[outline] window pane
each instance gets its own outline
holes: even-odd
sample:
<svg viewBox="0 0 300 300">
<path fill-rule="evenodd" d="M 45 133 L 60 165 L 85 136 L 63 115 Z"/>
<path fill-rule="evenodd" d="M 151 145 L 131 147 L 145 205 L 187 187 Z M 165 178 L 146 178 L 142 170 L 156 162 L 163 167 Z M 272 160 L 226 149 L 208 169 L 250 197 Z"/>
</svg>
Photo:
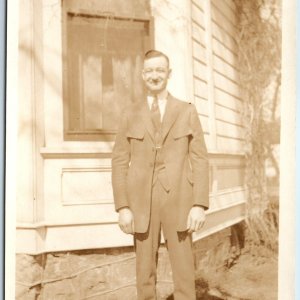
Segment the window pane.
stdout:
<svg viewBox="0 0 300 300">
<path fill-rule="evenodd" d="M 80 134 L 111 133 L 117 130 L 118 122 L 122 109 L 131 102 L 142 101 L 144 97 L 144 90 L 141 75 L 143 55 L 146 49 L 145 41 L 149 33 L 148 22 L 122 19 L 109 19 L 97 16 L 93 16 L 68 14 L 66 26 L 66 58 L 67 64 L 65 69 L 67 84 L 65 84 L 67 101 L 65 101 L 67 114 L 66 119 L 66 131 Z"/>
</svg>

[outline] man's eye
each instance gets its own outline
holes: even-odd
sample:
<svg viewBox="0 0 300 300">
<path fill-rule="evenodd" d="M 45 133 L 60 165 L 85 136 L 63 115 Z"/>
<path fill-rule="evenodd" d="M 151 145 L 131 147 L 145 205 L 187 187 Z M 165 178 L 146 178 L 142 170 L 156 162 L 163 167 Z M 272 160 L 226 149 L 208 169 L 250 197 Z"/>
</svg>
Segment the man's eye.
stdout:
<svg viewBox="0 0 300 300">
<path fill-rule="evenodd" d="M 166 70 L 163 68 L 158 68 L 156 69 L 146 69 L 143 71 L 147 74 L 155 72 L 160 73 L 166 73 Z"/>
<path fill-rule="evenodd" d="M 147 69 L 146 68 L 145 73 L 150 73 L 154 71 L 151 69 Z"/>
</svg>

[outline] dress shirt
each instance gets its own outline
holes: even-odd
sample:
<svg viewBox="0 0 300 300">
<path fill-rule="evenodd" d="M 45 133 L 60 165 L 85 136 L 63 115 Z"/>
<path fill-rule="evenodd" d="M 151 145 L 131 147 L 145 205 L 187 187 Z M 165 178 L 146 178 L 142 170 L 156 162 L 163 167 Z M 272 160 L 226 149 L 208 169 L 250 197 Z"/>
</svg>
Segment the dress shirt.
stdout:
<svg viewBox="0 0 300 300">
<path fill-rule="evenodd" d="M 161 121 L 162 122 L 165 112 L 166 109 L 167 99 L 168 92 L 165 89 L 164 91 L 157 95 L 159 111 L 160 111 Z M 155 96 L 149 95 L 148 94 L 147 99 L 148 104 L 150 111 L 152 106 L 152 105 L 154 97 Z"/>
</svg>

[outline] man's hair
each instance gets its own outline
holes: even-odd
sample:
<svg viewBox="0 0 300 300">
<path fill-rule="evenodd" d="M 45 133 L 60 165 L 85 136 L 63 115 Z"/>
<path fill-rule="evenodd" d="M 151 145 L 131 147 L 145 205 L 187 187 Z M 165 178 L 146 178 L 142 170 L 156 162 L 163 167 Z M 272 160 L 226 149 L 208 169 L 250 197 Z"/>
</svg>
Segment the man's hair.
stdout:
<svg viewBox="0 0 300 300">
<path fill-rule="evenodd" d="M 145 53 L 144 60 L 155 57 L 164 57 L 167 61 L 169 67 L 169 59 L 167 55 L 160 51 L 152 49 L 153 50 L 150 50 Z"/>
</svg>

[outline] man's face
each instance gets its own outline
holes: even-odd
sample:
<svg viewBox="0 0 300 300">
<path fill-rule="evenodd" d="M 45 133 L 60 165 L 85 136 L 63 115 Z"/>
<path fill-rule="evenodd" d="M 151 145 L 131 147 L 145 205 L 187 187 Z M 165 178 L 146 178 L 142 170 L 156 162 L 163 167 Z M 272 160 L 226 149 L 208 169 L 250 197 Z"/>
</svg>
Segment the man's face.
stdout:
<svg viewBox="0 0 300 300">
<path fill-rule="evenodd" d="M 164 90 L 166 88 L 169 77 L 170 77 L 171 71 L 169 68 L 168 63 L 165 57 L 161 56 L 150 58 L 149 58 L 144 61 L 144 66 L 143 70 L 142 77 L 145 83 L 146 87 L 151 94 L 157 94 Z"/>
</svg>

